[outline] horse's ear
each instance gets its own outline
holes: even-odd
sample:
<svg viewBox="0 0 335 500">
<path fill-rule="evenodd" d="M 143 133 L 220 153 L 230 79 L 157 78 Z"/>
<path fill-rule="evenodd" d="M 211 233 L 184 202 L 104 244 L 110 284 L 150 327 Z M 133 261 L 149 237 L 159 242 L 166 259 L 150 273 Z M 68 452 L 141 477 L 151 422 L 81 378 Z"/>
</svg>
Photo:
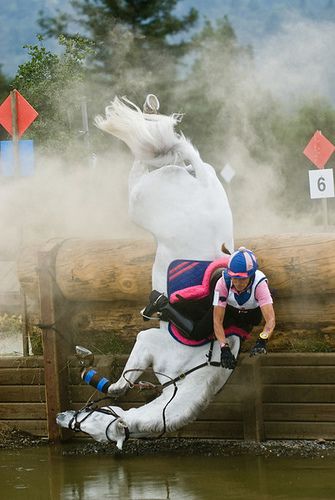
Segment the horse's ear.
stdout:
<svg viewBox="0 0 335 500">
<path fill-rule="evenodd" d="M 231 255 L 231 253 L 226 247 L 224 242 L 221 247 L 221 251 L 226 254 Z"/>
</svg>

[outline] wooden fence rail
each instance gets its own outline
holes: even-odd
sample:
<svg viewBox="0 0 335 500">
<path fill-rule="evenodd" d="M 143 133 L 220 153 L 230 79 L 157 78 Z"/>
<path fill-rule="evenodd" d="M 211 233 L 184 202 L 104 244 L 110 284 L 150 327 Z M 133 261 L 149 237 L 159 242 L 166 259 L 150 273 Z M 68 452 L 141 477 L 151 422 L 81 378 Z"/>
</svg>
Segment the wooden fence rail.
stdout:
<svg viewBox="0 0 335 500">
<path fill-rule="evenodd" d="M 251 359 L 245 354 L 240 354 L 238 366 L 225 386 L 196 421 L 168 436 L 176 437 L 261 440 L 276 439 L 335 439 L 335 353 L 293 354 L 273 354 Z M 0 357 L 0 424 L 4 423 L 36 435 L 48 437 L 47 412 L 44 379 L 45 374 L 43 358 L 35 356 L 29 357 Z M 77 361 L 69 357 L 67 371 L 68 391 L 69 408 L 78 409 L 92 396 L 99 399 L 99 393 L 94 393 L 94 389 L 81 381 Z M 125 356 L 97 356 L 95 365 L 99 373 L 114 380 L 121 372 L 125 362 Z M 140 393 L 134 390 L 129 392 L 127 396 L 119 400 L 118 404 L 125 409 L 145 404 L 147 396 L 144 390 Z"/>
</svg>

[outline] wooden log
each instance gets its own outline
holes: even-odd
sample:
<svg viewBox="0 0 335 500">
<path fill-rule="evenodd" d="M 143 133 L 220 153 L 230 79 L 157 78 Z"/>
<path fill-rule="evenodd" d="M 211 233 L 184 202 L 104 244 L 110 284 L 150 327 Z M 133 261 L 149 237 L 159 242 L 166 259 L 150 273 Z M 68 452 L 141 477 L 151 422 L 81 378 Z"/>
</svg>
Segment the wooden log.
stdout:
<svg viewBox="0 0 335 500">
<path fill-rule="evenodd" d="M 142 303 L 121 301 L 109 302 L 79 302 L 69 318 L 70 325 L 76 335 L 89 335 L 93 337 L 97 337 L 102 334 L 106 339 L 108 334 L 115 334 L 123 340 L 133 341 L 139 332 L 153 326 L 158 326 L 160 322 L 156 321 L 144 322 L 142 317 L 140 311 L 145 306 L 144 299 Z"/>
<path fill-rule="evenodd" d="M 138 301 L 142 297 L 149 294 L 151 290 L 151 271 L 154 259 L 154 248 L 151 242 L 141 241 L 114 240 L 111 245 L 109 241 L 91 242 L 83 242 L 79 245 L 74 241 L 70 241 L 63 245 L 58 252 L 56 266 L 57 282 L 65 298 L 72 300 L 100 300 L 104 301 L 119 300 Z"/>
<path fill-rule="evenodd" d="M 110 301 L 117 300 L 138 301 L 149 294 L 151 290 L 151 272 L 154 259 L 155 245 L 149 240 L 101 240 L 97 241 L 70 239 L 63 242 L 58 251 L 55 268 L 55 279 L 60 290 L 66 299 L 74 301 Z M 23 250 L 18 261 L 18 274 L 21 285 L 28 297 L 35 300 L 38 288 L 37 271 L 37 250 L 36 245 Z"/>
<path fill-rule="evenodd" d="M 259 266 L 267 276 L 275 297 L 298 297 L 302 295 L 321 295 L 335 292 L 335 233 L 316 233 L 307 235 L 293 234 L 265 235 L 252 238 L 248 238 L 244 241 L 238 241 L 236 246 L 243 245 L 254 251 L 258 259 Z"/>
<path fill-rule="evenodd" d="M 76 301 L 109 301 L 120 300 L 135 301 L 147 296 L 151 289 L 151 271 L 154 258 L 155 247 L 151 240 L 91 240 L 70 239 L 63 241 L 59 248 L 56 260 L 56 281 L 65 298 Z M 275 297 L 288 297 L 306 295 L 321 295 L 335 293 L 335 235 L 329 232 L 305 235 L 293 234 L 267 235 L 236 241 L 236 248 L 241 244 L 252 249 L 257 255 L 260 267 L 267 275 Z M 20 282 L 27 296 L 36 299 L 37 287 L 37 247 L 33 246 L 22 251 L 18 263 L 18 273 Z"/>
</svg>

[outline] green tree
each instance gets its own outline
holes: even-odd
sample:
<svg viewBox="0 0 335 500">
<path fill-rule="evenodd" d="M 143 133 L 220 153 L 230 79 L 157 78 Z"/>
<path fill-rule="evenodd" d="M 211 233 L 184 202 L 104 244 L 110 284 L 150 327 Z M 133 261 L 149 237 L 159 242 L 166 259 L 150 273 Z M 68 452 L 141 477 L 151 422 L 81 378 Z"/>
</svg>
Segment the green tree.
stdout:
<svg viewBox="0 0 335 500">
<path fill-rule="evenodd" d="M 188 118 L 185 130 L 209 161 L 216 163 L 218 159 L 217 154 L 218 135 L 224 150 L 226 140 L 237 125 L 236 120 L 242 117 L 243 110 L 236 110 L 237 96 L 240 91 L 240 87 L 252 62 L 252 53 L 250 47 L 240 46 L 233 28 L 227 16 L 217 21 L 214 26 L 208 19 L 200 32 L 194 36 L 192 45 L 194 61 L 184 83 L 176 88 L 176 98 L 179 102 L 183 102 L 183 110 Z"/>
<path fill-rule="evenodd" d="M 331 139 L 335 128 L 335 111 L 331 103 L 321 99 L 309 100 L 303 103 L 294 103 L 289 108 L 282 102 L 274 98 L 270 91 L 264 88 L 258 80 L 251 47 L 242 47 L 228 18 L 224 17 L 214 25 L 207 21 L 200 33 L 195 36 L 193 42 L 194 60 L 189 73 L 183 84 L 175 88 L 175 101 L 184 104 L 181 110 L 187 117 L 182 125 L 183 132 L 196 144 L 205 160 L 214 165 L 219 173 L 225 163 L 232 163 L 236 174 L 231 186 L 236 195 L 231 200 L 233 213 L 237 214 L 241 206 L 254 206 L 256 192 L 262 192 L 259 186 L 263 184 L 263 203 L 270 203 L 273 210 L 290 215 L 300 213 L 308 214 L 316 208 L 309 200 L 308 173 L 309 163 L 302 153 L 305 146 L 316 130 L 320 130 Z M 327 204 L 332 205 L 333 199 Z"/>
<path fill-rule="evenodd" d="M 11 85 L 10 79 L 2 72 L 2 65 L 0 65 L 0 105 L 8 96 L 10 91 Z M 8 135 L 8 134 L 4 128 L 0 126 L 0 140 L 5 139 L 3 140 L 7 139 Z"/>
<path fill-rule="evenodd" d="M 305 101 L 296 108 L 293 113 L 282 113 L 274 129 L 274 134 L 276 142 L 274 146 L 276 151 L 280 152 L 274 165 L 282 174 L 282 183 L 280 200 L 285 202 L 279 204 L 282 209 L 302 213 L 306 215 L 319 212 L 319 222 L 322 226 L 322 217 L 321 204 L 309 199 L 309 184 L 308 171 L 315 168 L 311 162 L 304 156 L 303 152 L 308 142 L 317 130 L 321 130 L 323 134 L 333 142 L 335 126 L 335 109 L 327 99 L 317 97 Z M 335 224 L 335 206 L 334 199 L 328 199 L 330 224 Z M 334 167 L 334 161 L 331 157 L 326 168 Z"/>
<path fill-rule="evenodd" d="M 10 90 L 10 80 L 2 71 L 2 66 L 0 63 L 0 103 L 7 97 Z"/>
<path fill-rule="evenodd" d="M 198 16 L 197 12 L 193 7 L 185 16 L 179 17 L 173 13 L 180 0 L 153 0 L 149 2 L 145 0 L 70 0 L 74 15 L 59 12 L 56 17 L 48 18 L 41 13 L 39 23 L 45 36 L 56 37 L 60 32 L 70 39 L 73 35 L 71 27 L 79 28 L 82 34 L 95 43 L 97 49 L 94 57 L 90 62 L 96 78 L 104 79 L 109 86 L 109 94 L 127 94 L 131 99 L 141 95 L 141 99 L 146 92 L 156 92 L 165 103 L 171 94 L 171 88 L 177 74 L 177 67 L 181 57 L 186 54 L 189 44 L 181 37 L 195 26 Z"/>
<path fill-rule="evenodd" d="M 39 116 L 29 129 L 28 133 L 31 138 L 36 139 L 37 144 L 50 152 L 67 154 L 73 150 L 74 143 L 82 141 L 78 135 L 79 126 L 75 121 L 75 116 L 79 114 L 82 99 L 85 94 L 85 79 L 86 73 L 85 62 L 87 55 L 94 51 L 92 44 L 78 36 L 70 39 L 60 36 L 59 42 L 64 51 L 59 55 L 52 53 L 43 46 L 43 38 L 39 36 L 39 44 L 26 46 L 30 60 L 20 65 L 13 83 L 14 87 L 21 92 L 24 96 L 38 112 Z"/>
</svg>

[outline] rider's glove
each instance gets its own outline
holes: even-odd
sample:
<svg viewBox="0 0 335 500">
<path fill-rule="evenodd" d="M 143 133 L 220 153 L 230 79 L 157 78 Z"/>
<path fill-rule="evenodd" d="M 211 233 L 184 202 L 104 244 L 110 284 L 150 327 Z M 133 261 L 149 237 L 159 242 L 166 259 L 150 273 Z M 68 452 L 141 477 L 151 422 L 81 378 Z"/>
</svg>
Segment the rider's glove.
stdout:
<svg viewBox="0 0 335 500">
<path fill-rule="evenodd" d="M 267 354 L 267 340 L 260 338 L 258 338 L 254 346 L 251 350 L 250 353 L 250 357 L 255 356 L 259 354 Z"/>
<path fill-rule="evenodd" d="M 221 364 L 223 368 L 232 369 L 236 367 L 237 362 L 233 354 L 232 353 L 228 344 L 225 344 L 225 345 L 221 347 Z"/>
</svg>

